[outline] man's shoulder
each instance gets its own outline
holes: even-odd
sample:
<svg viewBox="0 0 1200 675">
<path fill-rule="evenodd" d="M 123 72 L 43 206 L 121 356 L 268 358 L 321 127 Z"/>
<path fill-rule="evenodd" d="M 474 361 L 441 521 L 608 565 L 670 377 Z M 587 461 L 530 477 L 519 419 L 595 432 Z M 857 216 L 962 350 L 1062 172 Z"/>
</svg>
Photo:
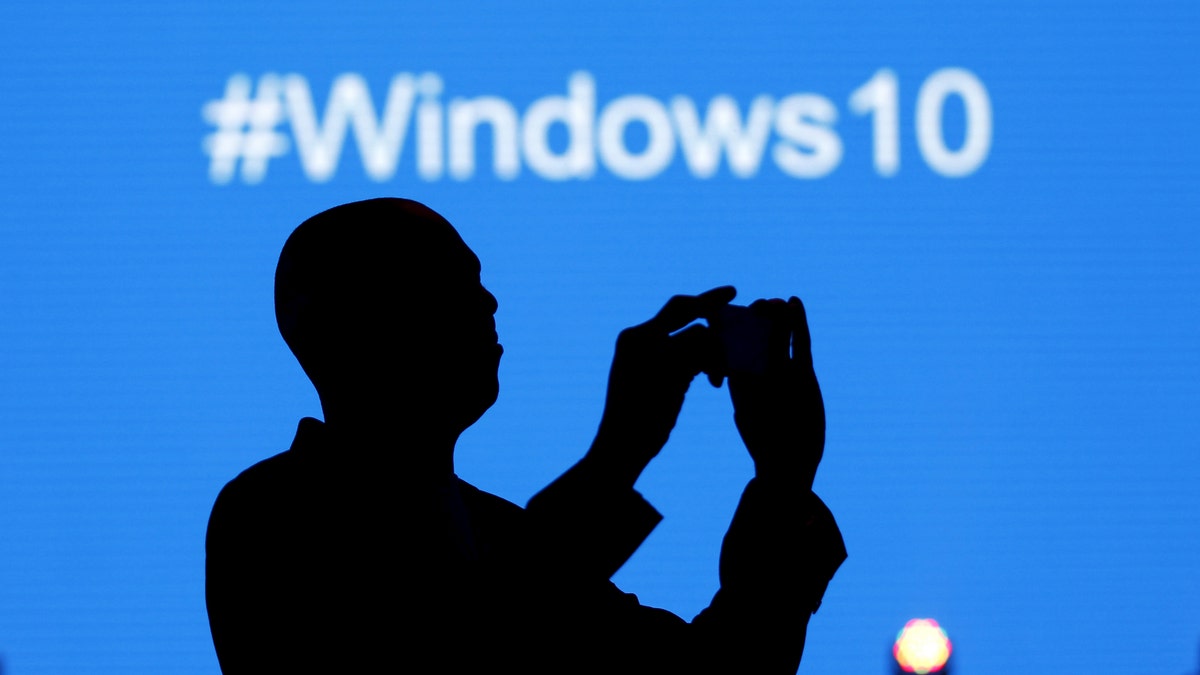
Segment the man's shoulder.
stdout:
<svg viewBox="0 0 1200 675">
<path fill-rule="evenodd" d="M 457 482 L 459 492 L 469 511 L 474 515 L 489 515 L 496 518 L 515 520 L 524 518 L 524 509 L 516 504 L 497 495 L 482 490 L 459 478 Z"/>
<path fill-rule="evenodd" d="M 285 450 L 257 462 L 240 472 L 225 484 L 218 495 L 218 500 L 236 498 L 249 493 L 257 493 L 264 489 L 277 488 L 287 483 L 297 472 L 295 454 L 290 450 Z"/>
<path fill-rule="evenodd" d="M 506 499 L 478 488 L 458 478 L 459 492 L 470 518 L 472 532 L 478 543 L 485 549 L 498 550 L 509 550 L 526 546 L 529 542 L 532 521 L 524 508 Z"/>
<path fill-rule="evenodd" d="M 321 423 L 311 418 L 305 418 L 300 421 L 293 443 L 288 449 L 254 463 L 225 484 L 217 496 L 217 503 L 241 501 L 252 495 L 257 501 L 258 495 L 274 493 L 278 491 L 292 489 L 308 475 L 318 471 L 305 457 L 314 453 L 308 446 L 319 446 L 322 439 L 319 434 Z"/>
<path fill-rule="evenodd" d="M 287 450 L 260 461 L 245 469 L 223 486 L 217 495 L 209 519 L 209 531 L 226 523 L 245 522 L 253 513 L 270 507 L 272 503 L 278 504 L 282 492 L 287 491 L 293 482 L 291 475 L 295 473 L 294 460 Z"/>
</svg>

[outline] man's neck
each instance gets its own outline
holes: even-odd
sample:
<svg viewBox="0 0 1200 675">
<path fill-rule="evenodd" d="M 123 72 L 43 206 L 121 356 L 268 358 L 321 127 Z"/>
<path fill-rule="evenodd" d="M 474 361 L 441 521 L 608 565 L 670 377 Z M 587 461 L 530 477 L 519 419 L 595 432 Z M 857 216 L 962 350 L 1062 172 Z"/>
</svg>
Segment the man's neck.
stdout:
<svg viewBox="0 0 1200 675">
<path fill-rule="evenodd" d="M 407 416 L 372 414 L 361 414 L 361 409 L 347 415 L 345 410 L 325 408 L 325 427 L 331 441 L 338 446 L 338 452 L 344 459 L 367 466 L 375 466 L 421 481 L 428 480 L 440 482 L 454 475 L 453 452 L 459 434 L 448 432 L 426 419 L 413 419 Z"/>
</svg>

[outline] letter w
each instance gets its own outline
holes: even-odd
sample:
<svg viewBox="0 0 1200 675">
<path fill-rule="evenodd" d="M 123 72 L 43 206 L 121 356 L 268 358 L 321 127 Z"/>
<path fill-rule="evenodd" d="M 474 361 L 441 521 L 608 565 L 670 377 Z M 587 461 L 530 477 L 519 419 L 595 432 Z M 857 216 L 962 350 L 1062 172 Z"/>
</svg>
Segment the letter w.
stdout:
<svg viewBox="0 0 1200 675">
<path fill-rule="evenodd" d="M 402 73 L 395 76 L 391 82 L 381 121 L 377 117 L 366 83 L 359 74 L 347 73 L 337 77 L 332 86 L 322 121 L 317 120 L 310 90 L 304 76 L 293 74 L 286 77 L 284 94 L 295 142 L 305 174 L 314 182 L 327 182 L 337 170 L 348 127 L 352 126 L 366 174 L 375 181 L 386 181 L 394 175 L 412 114 L 414 99 L 414 81 L 410 74 Z"/>
<path fill-rule="evenodd" d="M 695 104 L 690 98 L 679 96 L 672 99 L 671 106 L 686 163 L 697 178 L 708 178 L 714 175 L 719 165 L 721 152 L 724 147 L 732 173 L 739 177 L 746 178 L 754 175 L 760 166 L 771 124 L 773 102 L 769 96 L 757 96 L 752 102 L 746 124 L 742 126 L 741 115 L 735 102 L 730 96 L 717 96 L 710 101 L 703 125 L 699 119 Z"/>
</svg>

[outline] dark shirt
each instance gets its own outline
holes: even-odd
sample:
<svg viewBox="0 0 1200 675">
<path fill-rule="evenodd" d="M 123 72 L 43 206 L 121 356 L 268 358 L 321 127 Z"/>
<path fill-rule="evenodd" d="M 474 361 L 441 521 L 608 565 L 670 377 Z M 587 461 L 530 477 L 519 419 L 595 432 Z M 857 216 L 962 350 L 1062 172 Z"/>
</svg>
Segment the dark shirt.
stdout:
<svg viewBox="0 0 1200 675">
<path fill-rule="evenodd" d="M 569 472 L 534 497 L 525 509 L 452 476 L 436 485 L 404 485 L 394 474 L 368 465 L 348 465 L 320 422 L 305 418 L 290 449 L 250 467 L 224 487 L 214 505 L 207 533 L 206 587 L 209 621 L 223 673 L 372 672 L 670 673 L 683 672 L 794 673 L 799 665 L 808 620 L 846 554 L 841 536 L 827 507 L 812 493 L 797 495 L 756 480 L 748 484 L 721 551 L 721 587 L 709 607 L 689 622 L 665 610 L 644 606 L 609 580 L 662 518 L 635 490 L 611 490 L 578 471 Z"/>
</svg>

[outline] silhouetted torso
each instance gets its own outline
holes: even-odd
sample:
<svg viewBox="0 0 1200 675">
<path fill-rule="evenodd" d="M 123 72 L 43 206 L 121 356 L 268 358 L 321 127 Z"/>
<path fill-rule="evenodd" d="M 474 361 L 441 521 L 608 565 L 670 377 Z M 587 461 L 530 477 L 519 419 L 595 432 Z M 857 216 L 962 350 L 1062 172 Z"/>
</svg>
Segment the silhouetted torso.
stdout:
<svg viewBox="0 0 1200 675">
<path fill-rule="evenodd" d="M 501 588 L 478 577 L 491 569 L 480 561 L 496 556 L 494 535 L 511 542 L 521 538 L 518 507 L 478 492 L 448 475 L 443 485 L 397 484 L 401 479 L 373 466 L 345 466 L 315 419 L 302 421 L 293 448 L 249 468 L 223 490 L 213 512 L 208 538 L 208 599 L 218 653 L 227 672 L 236 672 L 237 664 L 257 664 L 245 672 L 284 672 L 282 666 L 342 668 L 353 663 L 423 662 L 448 635 L 470 635 L 498 599 L 486 597 Z M 493 521 L 476 536 L 471 517 Z M 470 650 L 456 650 L 458 657 L 470 657 Z"/>
<path fill-rule="evenodd" d="M 815 497 L 788 511 L 760 496 L 758 507 L 745 498 L 738 514 L 746 527 L 727 538 L 722 565 L 723 581 L 734 584 L 691 624 L 668 612 L 643 605 L 607 580 L 659 521 L 659 515 L 637 495 L 598 495 L 565 477 L 535 498 L 527 510 L 451 477 L 442 486 L 403 486 L 374 467 L 346 467 L 339 463 L 319 421 L 302 420 L 293 447 L 244 471 L 221 491 L 209 523 L 207 582 L 209 615 L 224 673 L 307 672 L 482 672 L 596 672 L 649 673 L 718 666 L 723 659 L 782 661 L 798 660 L 810 609 L 794 607 L 796 597 L 819 596 L 845 552 L 831 519 Z M 791 580 L 770 591 L 778 606 L 738 593 L 738 586 L 755 577 Z M 780 645 L 756 656 L 742 651 L 742 639 L 773 645 L 763 626 L 781 634 Z M 798 538 L 780 540 L 778 528 L 790 528 Z M 776 551 L 755 551 L 768 541 Z M 775 557 L 759 566 L 760 554 Z M 772 517 L 746 515 L 747 509 Z"/>
<path fill-rule="evenodd" d="M 208 538 L 208 603 L 218 654 L 225 672 L 345 671 L 348 666 L 404 665 L 396 672 L 468 672 L 505 663 L 538 669 L 555 661 L 574 632 L 594 633 L 610 602 L 630 602 L 601 576 L 590 584 L 563 584 L 551 563 L 552 553 L 537 559 L 548 544 L 531 542 L 527 514 L 519 507 L 449 476 L 442 485 L 406 485 L 374 466 L 344 466 L 320 422 L 308 418 L 301 423 L 293 447 L 246 470 L 223 490 L 213 511 Z M 651 512 L 643 514 L 645 533 L 658 519 Z M 443 663 L 445 668 L 428 669 L 429 663 Z"/>
</svg>

